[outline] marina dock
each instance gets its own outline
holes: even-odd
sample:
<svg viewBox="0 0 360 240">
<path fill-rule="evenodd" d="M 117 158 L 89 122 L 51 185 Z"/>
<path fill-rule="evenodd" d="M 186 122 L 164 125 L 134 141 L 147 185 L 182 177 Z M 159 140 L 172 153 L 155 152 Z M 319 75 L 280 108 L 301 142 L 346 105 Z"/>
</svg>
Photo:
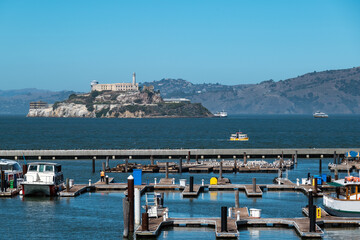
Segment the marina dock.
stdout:
<svg viewBox="0 0 360 240">
<path fill-rule="evenodd" d="M 196 159 L 197 156 L 200 159 L 228 159 L 241 158 L 245 155 L 249 158 L 280 158 L 281 155 L 285 158 L 291 158 L 295 153 L 298 158 L 332 158 L 335 152 L 343 158 L 344 153 L 350 150 L 360 151 L 360 148 L 280 148 L 278 149 L 138 149 L 120 150 L 110 149 L 84 150 L 86 149 L 72 150 L 0 150 L 0 157 L 11 159 L 21 159 L 24 155 L 26 159 L 39 160 L 74 159 L 90 159 L 94 158 L 99 159 L 105 159 L 106 157 L 110 157 L 110 159 L 136 159 L 149 160 L 150 158 L 161 159 L 177 159 L 182 158 L 186 159 L 189 155 L 191 159 Z"/>
</svg>

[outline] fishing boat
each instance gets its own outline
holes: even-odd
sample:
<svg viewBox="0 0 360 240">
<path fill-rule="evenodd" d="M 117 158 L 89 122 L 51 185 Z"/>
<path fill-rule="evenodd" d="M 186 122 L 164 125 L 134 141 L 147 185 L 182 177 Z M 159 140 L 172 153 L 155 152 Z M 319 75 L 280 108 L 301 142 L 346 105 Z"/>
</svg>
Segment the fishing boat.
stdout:
<svg viewBox="0 0 360 240">
<path fill-rule="evenodd" d="M 222 118 L 227 117 L 227 112 L 223 110 L 222 111 L 215 113 L 214 116 L 217 117 Z"/>
<path fill-rule="evenodd" d="M 323 112 L 318 111 L 314 113 L 313 116 L 315 118 L 328 118 L 328 115 L 327 114 Z"/>
<path fill-rule="evenodd" d="M 29 164 L 27 172 L 24 177 L 24 181 L 22 184 L 22 191 L 24 196 L 29 195 L 39 195 L 52 196 L 56 196 L 58 192 L 64 188 L 64 181 L 63 174 L 61 169 L 61 165 L 56 163 L 40 162 L 35 162 Z"/>
<path fill-rule="evenodd" d="M 337 187 L 336 193 L 326 194 L 323 197 L 323 205 L 326 211 L 332 215 L 344 217 L 360 217 L 360 178 L 358 177 L 349 176 L 344 179 L 337 180 L 330 183 L 329 184 Z"/>
<path fill-rule="evenodd" d="M 248 135 L 241 132 L 236 132 L 235 134 L 231 134 L 230 139 L 230 141 L 248 141 L 249 139 L 249 137 L 247 136 Z"/>
</svg>

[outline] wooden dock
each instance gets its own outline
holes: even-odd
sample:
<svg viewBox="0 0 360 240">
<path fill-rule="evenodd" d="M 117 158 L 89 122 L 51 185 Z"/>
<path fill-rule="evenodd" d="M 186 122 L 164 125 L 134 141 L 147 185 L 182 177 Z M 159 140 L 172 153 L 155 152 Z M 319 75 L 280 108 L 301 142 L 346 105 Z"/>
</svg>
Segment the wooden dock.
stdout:
<svg viewBox="0 0 360 240">
<path fill-rule="evenodd" d="M 20 188 L 11 189 L 7 188 L 5 192 L 0 192 L 0 198 L 2 197 L 6 198 L 13 197 L 19 194 L 20 190 Z"/>
<path fill-rule="evenodd" d="M 257 185 L 256 184 L 255 190 L 254 192 L 253 185 L 246 185 L 244 186 L 245 188 L 245 192 L 248 197 L 262 197 L 263 193 L 259 186 Z"/>
<path fill-rule="evenodd" d="M 62 190 L 59 194 L 60 197 L 74 197 L 79 195 L 88 190 L 86 189 L 90 186 L 83 184 L 74 184 L 67 192 L 67 189 Z"/>
<path fill-rule="evenodd" d="M 188 184 L 183 191 L 182 193 L 182 197 L 196 197 L 198 196 L 200 192 L 202 187 L 199 185 L 193 185 L 193 190 L 194 191 L 190 192 L 190 188 Z"/>
</svg>

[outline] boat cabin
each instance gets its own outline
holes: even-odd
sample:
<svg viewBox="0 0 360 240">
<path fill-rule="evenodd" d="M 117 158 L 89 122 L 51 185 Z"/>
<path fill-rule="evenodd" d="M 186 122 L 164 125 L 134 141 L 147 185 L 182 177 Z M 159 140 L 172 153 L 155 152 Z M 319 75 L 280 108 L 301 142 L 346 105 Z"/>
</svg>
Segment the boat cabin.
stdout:
<svg viewBox="0 0 360 240">
<path fill-rule="evenodd" d="M 35 163 L 31 163 L 29 164 L 27 174 L 25 174 L 25 182 L 38 182 L 51 183 L 58 184 L 62 182 L 63 182 L 63 174 L 61 169 L 61 165 L 56 163 L 36 162 Z"/>
<path fill-rule="evenodd" d="M 6 178 L 7 181 L 13 180 L 15 179 L 22 178 L 23 174 L 22 169 L 19 163 L 15 161 L 6 159 L 0 159 L 0 170 L 3 171 L 4 171 Z"/>
</svg>

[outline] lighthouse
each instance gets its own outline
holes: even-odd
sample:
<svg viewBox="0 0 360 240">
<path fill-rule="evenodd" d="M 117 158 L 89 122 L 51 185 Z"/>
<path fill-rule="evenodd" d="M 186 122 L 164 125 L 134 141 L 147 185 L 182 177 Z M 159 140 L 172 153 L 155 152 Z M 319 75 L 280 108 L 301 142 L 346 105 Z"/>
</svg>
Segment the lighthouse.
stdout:
<svg viewBox="0 0 360 240">
<path fill-rule="evenodd" d="M 134 71 L 132 81 L 133 86 L 135 86 L 136 82 L 136 75 Z"/>
</svg>

